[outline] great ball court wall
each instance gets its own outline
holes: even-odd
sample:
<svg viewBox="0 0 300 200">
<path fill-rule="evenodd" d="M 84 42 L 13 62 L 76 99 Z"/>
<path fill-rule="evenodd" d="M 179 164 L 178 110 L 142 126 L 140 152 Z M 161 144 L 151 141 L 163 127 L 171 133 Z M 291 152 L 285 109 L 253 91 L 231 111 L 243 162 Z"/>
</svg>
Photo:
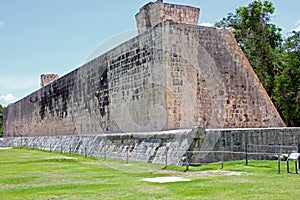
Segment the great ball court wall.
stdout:
<svg viewBox="0 0 300 200">
<path fill-rule="evenodd" d="M 280 127 L 284 125 L 280 117 L 243 53 L 237 44 L 232 34 L 229 30 L 197 26 L 200 10 L 193 7 L 169 4 L 158 1 L 144 6 L 136 16 L 139 35 L 42 88 L 5 109 L 5 136 L 65 135 L 130 132 L 165 130 L 200 126 L 212 128 Z"/>
<path fill-rule="evenodd" d="M 146 4 L 135 16 L 139 35 L 125 42 L 85 64 L 66 75 L 55 80 L 33 93 L 4 109 L 4 134 L 5 138 L 18 137 L 27 137 L 101 135 L 117 134 L 139 132 L 149 134 L 160 131 L 179 130 L 185 130 L 194 127 L 205 127 L 210 129 L 229 128 L 258 128 L 285 127 L 284 123 L 248 61 L 229 30 L 197 25 L 199 17 L 200 9 L 188 6 L 169 4 L 160 0 Z M 292 133 L 299 134 L 299 129 L 293 129 Z"/>
</svg>

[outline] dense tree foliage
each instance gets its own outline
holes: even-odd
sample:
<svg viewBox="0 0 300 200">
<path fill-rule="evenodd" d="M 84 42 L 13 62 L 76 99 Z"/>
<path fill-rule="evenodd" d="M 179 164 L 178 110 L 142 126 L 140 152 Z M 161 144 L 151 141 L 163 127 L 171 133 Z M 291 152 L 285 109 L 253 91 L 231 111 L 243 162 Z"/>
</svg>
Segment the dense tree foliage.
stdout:
<svg viewBox="0 0 300 200">
<path fill-rule="evenodd" d="M 279 69 L 278 50 L 282 41 L 280 33 L 281 29 L 270 23 L 271 16 L 274 12 L 274 8 L 272 3 L 268 1 L 260 2 L 262 1 L 255 1 L 250 3 L 248 7 L 241 7 L 237 9 L 235 14 L 230 13 L 227 18 L 223 18 L 220 22 L 216 23 L 216 26 L 221 27 L 229 27 L 234 29 L 234 33 L 238 43 L 244 52 L 255 71 L 270 96 L 274 85 L 274 78 L 277 73 Z"/>
<path fill-rule="evenodd" d="M 293 32 L 285 41 L 282 48 L 283 48 L 281 56 L 283 62 L 282 64 L 283 68 L 281 73 L 275 76 L 273 95 L 273 99 L 275 100 L 275 104 L 280 112 L 287 125 L 292 126 L 300 126 L 300 32 Z"/>
<path fill-rule="evenodd" d="M 4 136 L 3 135 L 3 108 L 1 104 L 0 106 L 0 137 Z"/>
<path fill-rule="evenodd" d="M 299 75 L 300 61 L 300 55 L 299 51 L 300 43 L 300 36 L 299 32 L 293 32 L 289 37 L 284 40 L 282 38 L 281 29 L 275 25 L 271 23 L 271 17 L 275 10 L 275 9 L 271 1 L 265 1 L 255 0 L 247 6 L 237 8 L 235 13 L 229 13 L 227 17 L 216 23 L 215 26 L 228 28 L 232 28 L 239 46 L 241 47 L 252 66 L 275 105 L 288 126 L 300 126 L 300 79 Z"/>
</svg>

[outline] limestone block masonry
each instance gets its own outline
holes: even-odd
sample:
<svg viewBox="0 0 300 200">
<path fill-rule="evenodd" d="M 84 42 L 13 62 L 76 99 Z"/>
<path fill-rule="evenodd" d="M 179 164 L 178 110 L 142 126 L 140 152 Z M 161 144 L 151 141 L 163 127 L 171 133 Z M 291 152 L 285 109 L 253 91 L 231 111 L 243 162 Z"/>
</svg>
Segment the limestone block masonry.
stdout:
<svg viewBox="0 0 300 200">
<path fill-rule="evenodd" d="M 138 26 L 141 31 L 139 35 L 125 42 L 113 49 L 89 62 L 4 109 L 4 137 L 28 136 L 84 135 L 130 132 L 144 132 L 161 131 L 173 129 L 189 129 L 195 126 L 201 126 L 209 128 L 246 128 L 281 127 L 285 125 L 239 46 L 230 31 L 211 27 L 197 26 L 199 9 L 186 6 L 164 4 L 161 0 L 143 7 L 136 17 Z"/>
<path fill-rule="evenodd" d="M 54 81 L 60 77 L 56 74 L 42 74 L 41 77 L 41 87 L 44 87 Z"/>
<path fill-rule="evenodd" d="M 8 146 L 12 147 L 23 146 L 58 152 L 65 152 L 74 153 L 102 158 L 114 158 L 123 160 L 127 159 L 131 161 L 146 162 L 156 164 L 165 164 L 167 155 L 168 165 L 182 165 L 182 158 L 186 151 L 186 147 L 191 145 L 195 137 L 203 132 L 203 130 L 193 129 L 185 129 L 183 130 L 178 130 L 144 133 L 133 133 L 111 134 L 74 136 L 49 136 L 27 137 L 5 137 L 4 142 L 0 142 L 0 146 Z"/>
<path fill-rule="evenodd" d="M 188 6 L 178 5 L 163 3 L 163 1 L 158 1 L 155 3 L 150 2 L 141 8 L 139 13 L 136 16 L 137 27 L 140 34 L 159 23 L 165 21 L 170 20 L 181 23 L 197 25 L 198 23 L 199 16 L 200 12 L 200 10 L 201 9 Z"/>
<path fill-rule="evenodd" d="M 179 165 L 184 165 L 187 158 L 190 163 L 202 163 L 217 162 L 236 159 L 245 159 L 246 144 L 296 146 L 296 151 L 300 140 L 300 128 L 266 128 L 244 129 L 211 129 L 195 128 L 193 129 L 188 129 L 142 133 L 125 133 L 113 134 L 91 135 L 50 136 L 22 137 L 7 137 L 0 141 L 0 146 L 9 146 L 13 147 L 22 146 L 30 147 L 53 151 L 69 153 L 75 153 L 102 158 L 114 158 L 124 160 L 152 163 L 156 164 Z M 264 149 L 260 148 L 259 154 L 266 152 L 269 148 Z M 288 153 L 286 150 L 280 153 Z M 223 150 L 228 153 L 222 153 Z"/>
</svg>

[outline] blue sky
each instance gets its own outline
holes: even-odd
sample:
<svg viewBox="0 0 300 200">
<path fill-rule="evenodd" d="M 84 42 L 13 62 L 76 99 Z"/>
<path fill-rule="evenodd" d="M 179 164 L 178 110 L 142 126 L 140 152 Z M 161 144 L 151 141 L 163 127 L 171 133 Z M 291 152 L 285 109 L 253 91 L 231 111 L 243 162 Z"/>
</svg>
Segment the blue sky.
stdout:
<svg viewBox="0 0 300 200">
<path fill-rule="evenodd" d="M 91 0 L 0 0 L 0 104 L 6 105 L 32 93 L 40 87 L 40 75 L 44 73 L 56 73 L 62 76 L 82 65 L 94 50 L 100 46 L 102 50 L 112 48 L 115 44 L 117 40 L 124 40 L 128 39 L 134 35 L 136 26 L 134 16 L 138 12 L 140 7 L 149 2 L 146 0 L 130 0 L 126 1 L 122 0 L 107 1 Z M 252 0 L 185 0 L 165 0 L 164 2 L 168 3 L 185 4 L 201 8 L 199 24 L 212 24 L 226 16 L 230 12 L 234 12 L 237 7 L 248 5 Z M 293 30 L 300 30 L 300 0 L 273 0 L 276 11 L 271 22 L 282 28 L 284 36 Z"/>
</svg>

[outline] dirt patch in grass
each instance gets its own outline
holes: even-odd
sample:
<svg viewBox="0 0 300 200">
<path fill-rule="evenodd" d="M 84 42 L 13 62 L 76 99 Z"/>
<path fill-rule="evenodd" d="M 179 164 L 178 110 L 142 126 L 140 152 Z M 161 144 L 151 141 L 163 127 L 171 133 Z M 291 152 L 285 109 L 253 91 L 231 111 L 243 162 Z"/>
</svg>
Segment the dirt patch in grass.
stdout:
<svg viewBox="0 0 300 200">
<path fill-rule="evenodd" d="M 141 179 L 144 181 L 158 183 L 163 183 L 178 182 L 188 182 L 192 180 L 181 177 L 157 177 L 155 178 L 149 178 Z"/>
<path fill-rule="evenodd" d="M 159 183 L 181 182 L 191 181 L 191 179 L 196 178 L 203 178 L 221 176 L 239 176 L 247 173 L 243 172 L 240 172 L 224 170 L 212 170 L 197 172 L 182 172 L 167 170 L 160 170 L 158 171 L 152 172 L 152 174 L 165 174 L 170 175 L 172 176 L 160 177 L 151 178 L 141 179 L 144 181 Z"/>
<path fill-rule="evenodd" d="M 167 170 L 158 170 L 160 171 L 152 172 L 152 174 L 161 174 L 172 175 L 168 177 L 160 177 L 143 179 L 143 181 L 153 182 L 160 183 L 179 182 L 184 182 L 191 181 L 191 179 L 196 178 L 214 177 L 221 176 L 239 176 L 247 173 L 233 171 L 223 170 L 213 170 L 197 172 L 182 172 Z"/>
<path fill-rule="evenodd" d="M 212 170 L 196 172 L 183 172 L 167 170 L 160 170 L 152 173 L 155 174 L 159 174 L 176 175 L 182 175 L 194 177 L 200 178 L 198 177 L 208 177 L 225 176 L 238 176 L 247 174 L 244 172 L 240 172 L 224 170 Z"/>
<path fill-rule="evenodd" d="M 12 147 L 0 147 L 0 150 L 7 150 L 12 149 Z"/>
</svg>

